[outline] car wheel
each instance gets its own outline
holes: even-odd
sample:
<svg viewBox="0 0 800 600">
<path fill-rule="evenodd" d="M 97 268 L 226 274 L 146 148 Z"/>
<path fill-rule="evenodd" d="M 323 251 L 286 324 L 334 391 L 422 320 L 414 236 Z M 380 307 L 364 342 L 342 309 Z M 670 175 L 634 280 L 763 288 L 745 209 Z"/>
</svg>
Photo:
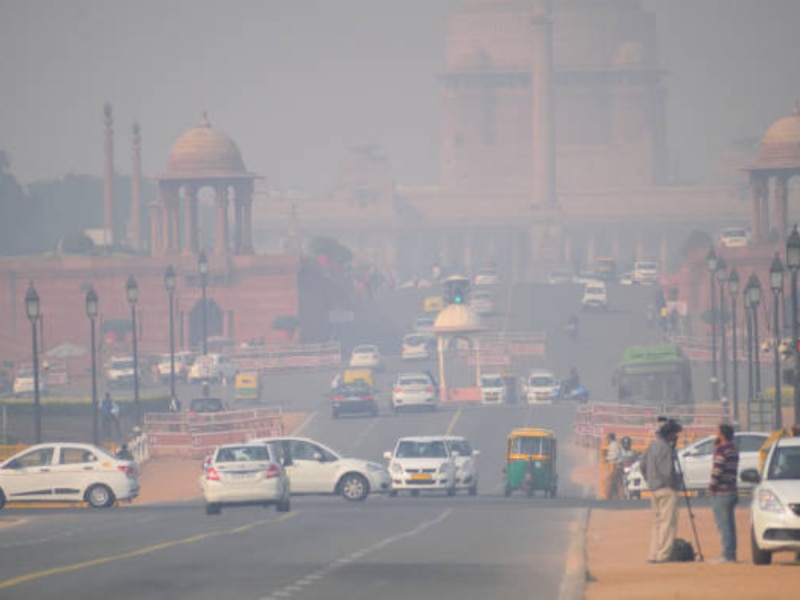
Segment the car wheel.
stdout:
<svg viewBox="0 0 800 600">
<path fill-rule="evenodd" d="M 478 488 L 477 481 L 474 485 L 469 488 L 468 492 L 469 496 L 476 496 L 478 492 Z"/>
<path fill-rule="evenodd" d="M 6 498 L 1 488 L 0 490 L 0 511 L 4 507 L 6 502 Z"/>
<path fill-rule="evenodd" d="M 361 501 L 365 500 L 369 493 L 369 484 L 365 477 L 357 473 L 352 473 L 344 476 L 339 485 L 340 493 L 345 500 L 352 501 Z"/>
<path fill-rule="evenodd" d="M 109 508 L 114 502 L 114 495 L 110 488 L 102 484 L 96 484 L 89 488 L 86 493 L 86 500 L 92 508 Z"/>
<path fill-rule="evenodd" d="M 210 503 L 205 505 L 206 515 L 219 515 L 221 512 L 221 505 L 217 504 Z"/>
<path fill-rule="evenodd" d="M 276 505 L 277 512 L 290 512 L 291 506 L 290 497 L 286 496 L 279 501 Z"/>
<path fill-rule="evenodd" d="M 751 540 L 751 544 L 752 562 L 756 565 L 767 565 L 771 564 L 772 557 L 772 553 L 768 551 L 762 550 L 758 547 L 754 530 L 751 528 L 750 536 Z"/>
</svg>

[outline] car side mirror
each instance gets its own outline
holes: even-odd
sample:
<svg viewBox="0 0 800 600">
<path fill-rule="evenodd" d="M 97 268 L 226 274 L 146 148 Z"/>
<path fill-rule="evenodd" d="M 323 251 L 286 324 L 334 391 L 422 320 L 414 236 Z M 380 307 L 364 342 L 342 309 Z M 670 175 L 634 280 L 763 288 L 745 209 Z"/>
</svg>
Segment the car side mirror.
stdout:
<svg viewBox="0 0 800 600">
<path fill-rule="evenodd" d="M 383 454 L 383 458 L 387 460 L 391 460 L 392 456 L 392 453 L 389 451 L 385 451 Z"/>
<path fill-rule="evenodd" d="M 757 469 L 750 468 L 742 471 L 740 475 L 741 481 L 749 483 L 758 484 L 760 481 L 760 476 Z"/>
</svg>

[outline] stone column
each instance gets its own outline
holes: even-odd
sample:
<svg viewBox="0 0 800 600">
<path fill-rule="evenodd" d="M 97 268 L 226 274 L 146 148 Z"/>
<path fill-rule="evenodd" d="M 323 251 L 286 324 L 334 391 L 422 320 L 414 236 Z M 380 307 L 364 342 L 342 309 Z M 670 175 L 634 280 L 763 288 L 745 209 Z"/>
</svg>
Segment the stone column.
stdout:
<svg viewBox="0 0 800 600">
<path fill-rule="evenodd" d="M 131 196 L 130 221 L 130 245 L 135 250 L 140 250 L 142 242 L 141 239 L 141 194 L 140 190 L 141 184 L 141 140 L 140 129 L 138 123 L 134 123 L 132 129 L 132 158 L 131 181 Z"/>
<path fill-rule="evenodd" d="M 556 203 L 555 182 L 555 171 L 553 91 L 553 55 L 552 51 L 553 21 L 551 15 L 550 0 L 535 0 L 531 21 L 533 44 L 533 61 L 531 74 L 532 96 L 532 205 L 542 207 L 552 206 Z"/>
<path fill-rule="evenodd" d="M 227 256 L 229 249 L 228 216 L 228 183 L 215 186 L 216 215 L 215 224 L 214 256 Z"/>
<path fill-rule="evenodd" d="M 106 103 L 104 107 L 104 168 L 103 191 L 103 214 L 104 240 L 107 246 L 111 246 L 115 242 L 114 233 L 114 169 L 113 146 L 113 123 L 112 108 L 110 103 Z"/>
<path fill-rule="evenodd" d="M 178 216 L 180 183 L 172 182 L 161 182 L 160 187 L 162 199 L 162 206 L 163 244 L 166 253 L 175 253 L 179 251 L 179 221 Z"/>
<path fill-rule="evenodd" d="M 778 174 L 774 180 L 774 191 L 775 203 L 776 225 L 778 232 L 778 242 L 781 247 L 785 247 L 787 235 L 788 207 L 788 194 L 787 177 L 783 174 Z"/>
<path fill-rule="evenodd" d="M 252 198 L 248 196 L 244 200 L 242 207 L 242 247 L 241 252 L 244 254 L 253 254 L 254 250 L 252 240 Z"/>
<path fill-rule="evenodd" d="M 238 255 L 243 253 L 243 241 L 242 237 L 243 225 L 243 205 L 241 197 L 240 199 L 239 189 L 235 187 L 234 210 L 234 253 Z"/>
<path fill-rule="evenodd" d="M 186 256 L 191 256 L 197 253 L 197 235 L 196 208 L 198 187 L 194 185 L 188 185 L 183 188 L 184 214 L 184 233 L 182 254 Z"/>
<path fill-rule="evenodd" d="M 164 251 L 163 247 L 162 232 L 163 232 L 161 220 L 162 220 L 161 205 L 157 200 L 149 204 L 150 232 L 150 256 L 154 257 L 163 255 Z"/>
<path fill-rule="evenodd" d="M 751 225 L 752 235 L 752 240 L 755 245 L 761 242 L 761 228 L 760 191 L 759 176 L 756 172 L 750 172 L 750 185 L 752 208 L 752 221 Z"/>
</svg>

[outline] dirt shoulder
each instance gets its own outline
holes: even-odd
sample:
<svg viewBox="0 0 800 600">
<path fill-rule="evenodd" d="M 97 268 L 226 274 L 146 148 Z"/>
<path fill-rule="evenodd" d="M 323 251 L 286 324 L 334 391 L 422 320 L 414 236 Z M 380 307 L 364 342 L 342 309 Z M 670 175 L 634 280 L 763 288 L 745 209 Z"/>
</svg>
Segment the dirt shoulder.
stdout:
<svg viewBox="0 0 800 600">
<path fill-rule="evenodd" d="M 656 564 L 647 563 L 651 520 L 650 508 L 609 510 L 591 509 L 585 539 L 588 579 L 585 600 L 660 600 L 665 599 L 698 600 L 765 599 L 774 600 L 797 598 L 800 579 L 800 563 L 794 562 L 794 555 L 790 553 L 774 554 L 772 566 L 754 566 L 751 561 L 749 534 L 749 500 L 743 498 L 737 512 L 738 564 L 713 564 L 709 562 L 721 554 L 721 544 L 710 507 L 692 507 L 705 562 Z M 598 480 L 596 462 L 588 451 L 589 462 L 575 468 L 571 475 L 573 482 L 595 488 Z M 695 543 L 685 502 L 681 499 L 677 536 Z"/>
</svg>

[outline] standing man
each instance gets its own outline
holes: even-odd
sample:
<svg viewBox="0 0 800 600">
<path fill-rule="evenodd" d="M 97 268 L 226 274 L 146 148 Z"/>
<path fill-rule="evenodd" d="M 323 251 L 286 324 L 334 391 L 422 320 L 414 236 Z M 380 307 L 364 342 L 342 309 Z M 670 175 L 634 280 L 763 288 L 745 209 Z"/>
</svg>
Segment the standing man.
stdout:
<svg viewBox="0 0 800 600">
<path fill-rule="evenodd" d="M 719 434 L 714 442 L 715 446 L 709 491 L 713 500 L 713 513 L 717 528 L 721 536 L 722 546 L 722 554 L 714 563 L 736 562 L 737 538 L 736 534 L 735 509 L 738 499 L 737 479 L 739 459 L 739 452 L 733 442 L 734 433 L 731 425 L 721 424 L 719 428 Z"/>
<path fill-rule="evenodd" d="M 112 414 L 113 402 L 109 392 L 106 392 L 102 400 L 101 401 L 99 409 L 101 414 L 103 433 L 106 437 L 110 437 L 111 430 Z"/>
<path fill-rule="evenodd" d="M 608 446 L 606 456 L 606 461 L 610 467 L 610 474 L 607 495 L 607 499 L 618 499 L 622 498 L 622 471 L 623 467 L 622 460 L 622 452 L 614 432 L 608 433 Z"/>
<path fill-rule="evenodd" d="M 661 425 L 654 440 L 650 443 L 641 460 L 642 474 L 651 492 L 652 523 L 650 549 L 648 562 L 659 563 L 668 562 L 674 544 L 677 523 L 678 493 L 680 482 L 675 466 L 674 447 L 682 426 L 675 421 L 669 420 Z"/>
</svg>

